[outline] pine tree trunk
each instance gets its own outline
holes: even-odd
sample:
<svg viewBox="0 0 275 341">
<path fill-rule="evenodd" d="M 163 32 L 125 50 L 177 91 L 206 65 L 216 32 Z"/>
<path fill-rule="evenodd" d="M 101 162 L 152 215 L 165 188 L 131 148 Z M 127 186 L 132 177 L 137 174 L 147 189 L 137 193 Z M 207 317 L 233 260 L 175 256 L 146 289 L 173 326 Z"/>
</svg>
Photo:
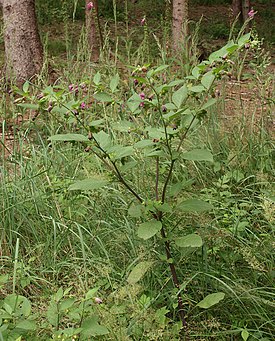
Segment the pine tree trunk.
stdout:
<svg viewBox="0 0 275 341">
<path fill-rule="evenodd" d="M 173 46 L 174 50 L 178 50 L 183 47 L 185 40 L 186 37 L 188 33 L 187 25 L 188 21 L 188 0 L 173 0 L 173 10 L 172 17 L 173 19 L 172 26 Z"/>
<path fill-rule="evenodd" d="M 4 36 L 5 54 L 6 58 L 5 65 L 6 79 L 11 80 L 15 78 L 17 83 L 20 84 L 40 73 L 43 63 L 43 50 L 38 30 L 35 11 L 35 0 L 2 0 L 3 10 L 4 32 Z"/>
</svg>

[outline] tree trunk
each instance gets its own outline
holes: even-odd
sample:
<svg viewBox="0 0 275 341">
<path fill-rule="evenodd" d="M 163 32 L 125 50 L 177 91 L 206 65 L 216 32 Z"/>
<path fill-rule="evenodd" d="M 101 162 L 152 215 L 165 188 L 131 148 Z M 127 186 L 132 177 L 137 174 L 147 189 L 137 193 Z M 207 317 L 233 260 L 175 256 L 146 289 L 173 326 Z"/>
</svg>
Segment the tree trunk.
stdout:
<svg viewBox="0 0 275 341">
<path fill-rule="evenodd" d="M 172 26 L 173 46 L 174 50 L 178 50 L 184 46 L 185 39 L 188 33 L 187 25 L 188 23 L 188 0 L 173 0 Z"/>
<path fill-rule="evenodd" d="M 239 20 L 243 18 L 241 18 L 242 16 L 242 0 L 232 0 L 232 8 L 233 16 L 234 20 L 239 14 Z"/>
<path fill-rule="evenodd" d="M 250 1 L 251 0 L 242 0 L 242 9 L 243 21 L 247 20 L 249 18 L 248 14 L 251 8 Z"/>
<path fill-rule="evenodd" d="M 92 2 L 88 0 L 85 0 L 86 2 L 85 16 L 86 26 L 87 37 L 89 46 L 91 50 L 91 54 L 93 62 L 94 61 L 98 61 L 100 53 L 100 34 L 99 29 L 100 31 L 98 16 L 98 5 L 97 0 L 92 1 Z M 92 8 L 88 5 L 92 3 L 93 4 Z"/>
<path fill-rule="evenodd" d="M 15 77 L 17 83 L 20 84 L 40 73 L 43 63 L 43 50 L 38 30 L 35 11 L 35 0 L 21 0 L 19 3 L 18 0 L 2 0 L 4 28 L 4 37 L 5 53 L 6 59 L 5 64 L 6 78 L 10 80 Z"/>
</svg>

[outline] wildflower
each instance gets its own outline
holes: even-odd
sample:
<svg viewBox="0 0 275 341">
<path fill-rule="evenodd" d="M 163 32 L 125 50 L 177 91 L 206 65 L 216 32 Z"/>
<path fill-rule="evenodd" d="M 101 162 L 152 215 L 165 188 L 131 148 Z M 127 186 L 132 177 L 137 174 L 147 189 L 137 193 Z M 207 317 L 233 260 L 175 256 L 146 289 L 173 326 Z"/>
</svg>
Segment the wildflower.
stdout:
<svg viewBox="0 0 275 341">
<path fill-rule="evenodd" d="M 143 91 L 142 93 L 139 94 L 141 95 L 139 95 L 142 100 L 146 99 L 145 98 L 145 95 Z"/>
<path fill-rule="evenodd" d="M 86 107 L 85 101 L 84 103 L 83 101 L 80 105 L 80 109 L 85 109 Z"/>
<path fill-rule="evenodd" d="M 145 15 L 141 20 L 140 22 L 141 26 L 144 26 L 146 22 L 146 20 Z"/>
<path fill-rule="evenodd" d="M 137 86 L 138 84 L 139 83 L 137 79 L 134 79 L 134 85 Z"/>
<path fill-rule="evenodd" d="M 253 19 L 256 13 L 252 7 L 251 9 L 248 13 L 248 17 L 251 19 Z"/>
<path fill-rule="evenodd" d="M 161 110 L 162 108 L 162 112 L 167 112 L 167 109 L 165 105 L 162 105 Z"/>
<path fill-rule="evenodd" d="M 95 7 L 94 6 L 93 2 L 89 2 L 86 7 L 88 11 L 89 10 L 91 10 Z"/>
<path fill-rule="evenodd" d="M 141 102 L 140 105 L 140 107 L 144 107 L 144 102 Z"/>
<path fill-rule="evenodd" d="M 95 297 L 94 300 L 95 303 L 98 304 L 102 304 L 103 302 L 101 298 L 97 297 Z"/>
<path fill-rule="evenodd" d="M 70 84 L 69 87 L 68 87 L 70 92 L 72 92 L 74 89 L 74 84 Z"/>
</svg>

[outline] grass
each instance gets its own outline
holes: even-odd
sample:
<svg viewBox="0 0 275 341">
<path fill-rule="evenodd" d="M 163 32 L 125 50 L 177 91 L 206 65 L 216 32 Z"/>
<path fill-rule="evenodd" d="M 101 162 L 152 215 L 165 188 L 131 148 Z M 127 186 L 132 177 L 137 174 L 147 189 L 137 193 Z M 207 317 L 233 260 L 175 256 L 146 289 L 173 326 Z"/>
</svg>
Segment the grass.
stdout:
<svg viewBox="0 0 275 341">
<path fill-rule="evenodd" d="M 173 285 L 161 242 L 157 237 L 144 241 L 137 236 L 137 225 L 143 220 L 130 214 L 134 201 L 130 194 L 116 181 L 95 191 L 69 191 L 69 187 L 74 181 L 96 176 L 110 176 L 104 165 L 79 142 L 50 142 L 47 137 L 60 133 L 86 133 L 74 117 L 67 118 L 65 110 L 41 111 L 35 120 L 27 119 L 16 128 L 12 120 L 21 112 L 25 118 L 30 112 L 14 103 L 18 95 L 2 96 L 1 105 L 3 120 L 1 140 L 0 187 L 0 260 L 0 341 L 6 327 L 10 331 L 7 340 L 56 340 L 92 339 L 113 340 L 179 340 L 180 325 L 177 310 L 177 292 L 181 291 L 188 324 L 188 336 L 190 340 L 272 340 L 275 328 L 273 313 L 274 305 L 274 134 L 270 125 L 273 107 L 270 94 L 274 80 L 266 67 L 266 59 L 259 53 L 245 65 L 245 72 L 251 64 L 255 71 L 248 74 L 245 89 L 231 87 L 231 80 L 225 77 L 220 81 L 218 102 L 211 109 L 203 124 L 198 126 L 185 142 L 184 149 L 205 147 L 215 155 L 213 163 L 180 160 L 176 165 L 173 179 L 180 187 L 169 188 L 170 193 L 174 191 L 176 199 L 194 197 L 202 198 L 215 207 L 210 213 L 167 214 L 166 222 L 180 236 L 195 232 L 201 236 L 204 242 L 200 248 L 175 248 L 173 256 L 180 280 L 180 287 L 177 291 Z M 120 83 L 115 93 L 116 105 L 91 102 L 83 120 L 105 119 L 104 128 L 122 144 L 133 144 L 145 132 L 140 128 L 129 133 L 132 121 L 138 121 L 141 128 L 146 120 L 156 121 L 155 113 L 143 110 L 136 117 L 125 108 L 125 102 L 133 93 L 131 73 L 133 69 L 115 62 L 106 51 L 98 65 L 92 65 L 86 61 L 88 51 L 80 38 L 76 50 L 67 50 L 62 64 L 64 68 L 56 84 L 65 92 L 59 101 L 86 99 L 85 90 L 80 90 L 79 97 L 68 93 L 68 85 L 86 83 L 89 99 L 95 90 L 94 77 L 97 71 L 101 74 L 100 90 L 108 92 L 113 74 L 120 73 Z M 126 176 L 138 193 L 153 194 L 155 182 L 155 169 L 152 162 L 144 160 L 139 154 L 139 166 L 128 170 Z M 134 66 L 145 61 L 146 41 L 141 49 L 133 42 L 134 56 L 130 52 L 122 57 Z M 222 291 L 226 298 L 209 309 L 201 309 L 197 305 L 206 295 Z M 25 297 L 33 310 L 22 310 L 13 300 L 14 315 L 6 315 L 12 292 Z M 150 262 L 151 268 L 133 284 L 129 284 L 129 276 L 140 262 Z M 180 62 L 165 54 L 166 63 L 176 63 L 167 81 L 182 78 L 185 72 L 179 68 Z M 47 87 L 43 78 L 41 84 L 30 88 L 28 100 L 36 101 L 37 95 Z M 80 318 L 94 326 L 86 336 L 76 329 Z M 58 52 L 52 41 L 49 52 L 64 53 L 64 45 L 58 45 Z M 8 128 L 13 136 L 13 144 L 3 138 Z M 160 178 L 166 172 L 165 162 L 160 170 Z M 23 328 L 18 328 L 18 321 L 27 323 Z M 157 66 L 162 62 L 149 56 Z M 97 304 L 94 297 L 102 299 L 103 304 Z M 253 102 L 250 107 L 244 93 Z M 114 54 L 124 55 L 123 48 Z M 254 87 L 261 90 L 255 95 Z M 104 326 L 110 332 L 105 335 Z"/>
</svg>

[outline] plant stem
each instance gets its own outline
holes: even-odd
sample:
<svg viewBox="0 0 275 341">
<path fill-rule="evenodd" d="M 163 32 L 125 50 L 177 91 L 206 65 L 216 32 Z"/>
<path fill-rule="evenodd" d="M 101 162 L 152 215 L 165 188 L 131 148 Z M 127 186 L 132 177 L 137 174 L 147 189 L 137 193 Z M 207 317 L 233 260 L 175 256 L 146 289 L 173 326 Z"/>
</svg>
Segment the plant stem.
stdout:
<svg viewBox="0 0 275 341">
<path fill-rule="evenodd" d="M 178 291 L 177 297 L 178 299 L 178 312 L 182 323 L 182 327 L 186 330 L 187 326 L 187 322 L 186 322 L 184 309 L 182 297 L 180 293 L 180 286 L 175 266 L 173 262 L 171 250 L 170 246 L 170 242 L 166 239 L 166 234 L 163 226 L 161 230 L 161 235 L 164 241 L 166 254 L 167 260 L 169 264 L 170 270 L 172 277 L 173 283 L 174 285 Z"/>
</svg>

